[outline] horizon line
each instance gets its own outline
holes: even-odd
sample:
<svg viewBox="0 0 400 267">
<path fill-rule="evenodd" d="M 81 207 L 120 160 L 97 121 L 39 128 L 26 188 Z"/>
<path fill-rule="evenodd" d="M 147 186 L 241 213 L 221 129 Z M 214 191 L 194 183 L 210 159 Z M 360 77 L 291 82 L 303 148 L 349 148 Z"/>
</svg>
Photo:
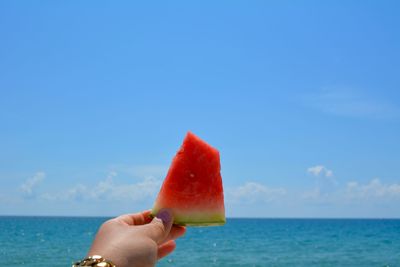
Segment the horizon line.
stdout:
<svg viewBox="0 0 400 267">
<path fill-rule="evenodd" d="M 307 219 L 322 220 L 379 220 L 400 220 L 400 217 L 258 217 L 242 216 L 244 217 L 236 216 L 226 217 L 227 220 L 244 219 L 267 219 L 274 220 L 284 219 L 303 220 Z M 0 214 L 0 218 L 5 217 L 34 217 L 39 218 L 37 217 L 48 218 L 114 218 L 120 216 L 106 215 L 37 215 L 5 214 Z"/>
</svg>

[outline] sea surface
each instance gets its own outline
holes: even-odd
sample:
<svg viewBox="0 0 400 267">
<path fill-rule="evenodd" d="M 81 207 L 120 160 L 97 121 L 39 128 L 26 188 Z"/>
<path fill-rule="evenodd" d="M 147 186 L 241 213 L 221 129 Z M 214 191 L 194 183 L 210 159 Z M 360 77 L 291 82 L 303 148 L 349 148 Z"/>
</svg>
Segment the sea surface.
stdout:
<svg viewBox="0 0 400 267">
<path fill-rule="evenodd" d="M 190 267 L 223 266 L 244 266 L 248 267 L 257 266 L 350 266 L 354 267 L 381 266 L 400 266 L 400 220 L 380 219 L 228 219 L 227 224 L 221 227 L 189 228 L 186 235 L 177 241 L 177 248 L 175 252 L 161 261 L 156 265 L 162 267 L 171 266 Z M 70 266 L 73 261 L 84 257 L 98 228 L 108 218 L 50 217 L 0 217 L 0 257 L 2 266 L 27 266 L 34 267 L 53 266 Z"/>
</svg>

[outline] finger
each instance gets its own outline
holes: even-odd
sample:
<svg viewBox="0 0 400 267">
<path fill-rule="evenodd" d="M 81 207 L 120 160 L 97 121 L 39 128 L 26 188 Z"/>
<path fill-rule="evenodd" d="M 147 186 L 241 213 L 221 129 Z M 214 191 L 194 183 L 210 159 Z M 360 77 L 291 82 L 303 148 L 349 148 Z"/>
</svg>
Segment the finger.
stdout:
<svg viewBox="0 0 400 267">
<path fill-rule="evenodd" d="M 170 232 L 172 227 L 173 220 L 172 215 L 170 211 L 166 209 L 162 209 L 153 219 L 150 223 L 142 226 L 145 231 L 144 232 L 146 235 L 159 244 L 160 244 L 166 239 Z"/>
<path fill-rule="evenodd" d="M 169 233 L 165 241 L 174 240 L 184 235 L 186 231 L 186 228 L 182 226 L 174 225 L 173 225 L 170 232 Z"/>
<path fill-rule="evenodd" d="M 157 256 L 159 260 L 160 259 L 164 257 L 173 252 L 176 247 L 176 244 L 174 240 L 171 240 L 163 244 L 158 247 L 158 252 Z"/>
<path fill-rule="evenodd" d="M 115 219 L 126 224 L 131 225 L 142 225 L 150 222 L 151 220 L 150 213 L 152 212 L 149 210 L 147 210 L 142 212 L 133 214 L 129 214 L 121 215 Z"/>
</svg>

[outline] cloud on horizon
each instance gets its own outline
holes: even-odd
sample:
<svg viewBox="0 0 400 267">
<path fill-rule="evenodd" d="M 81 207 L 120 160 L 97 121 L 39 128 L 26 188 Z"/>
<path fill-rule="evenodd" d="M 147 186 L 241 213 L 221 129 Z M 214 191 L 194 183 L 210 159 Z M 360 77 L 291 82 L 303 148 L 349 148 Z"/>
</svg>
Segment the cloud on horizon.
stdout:
<svg viewBox="0 0 400 267">
<path fill-rule="evenodd" d="M 60 201 L 140 201 L 151 198 L 154 199 L 160 188 L 162 180 L 150 176 L 146 177 L 139 181 L 134 183 L 119 183 L 115 181 L 115 177 L 117 177 L 118 173 L 112 170 L 104 180 L 100 180 L 96 185 L 92 185 L 78 184 L 73 187 L 62 192 L 52 193 L 45 193 L 38 196 L 38 198 L 43 200 Z"/>
<path fill-rule="evenodd" d="M 352 201 L 380 199 L 390 199 L 400 197 L 400 184 L 396 183 L 388 184 L 382 183 L 379 178 L 375 178 L 364 184 L 354 181 L 347 182 L 343 187 L 335 187 L 327 193 L 317 186 L 314 188 L 296 193 L 286 188 L 280 187 L 271 187 L 265 184 L 250 181 L 238 186 L 225 188 L 225 197 L 227 202 L 238 203 L 264 203 L 284 200 L 296 198 L 300 200 L 313 200 L 335 202 L 341 200 Z M 119 183 L 115 180 L 119 173 L 112 171 L 105 178 L 94 185 L 78 184 L 70 188 L 57 192 L 34 194 L 34 188 L 44 180 L 45 176 L 45 172 L 39 172 L 29 179 L 20 187 L 24 197 L 27 195 L 41 200 L 56 201 L 139 201 L 146 199 L 154 199 L 159 191 L 163 180 L 150 176 L 146 177 L 134 183 Z M 330 171 L 321 165 L 317 165 L 308 169 L 310 173 L 317 176 L 322 175 L 329 177 Z M 3 194 L 2 199 L 7 198 Z"/>
<path fill-rule="evenodd" d="M 46 174 L 45 173 L 40 171 L 40 172 L 35 173 L 32 177 L 27 179 L 20 187 L 20 189 L 24 195 L 29 197 L 33 195 L 35 187 L 36 187 L 41 183 L 42 183 L 46 176 Z"/>
<path fill-rule="evenodd" d="M 337 185 L 330 183 L 328 179 L 325 185 L 330 186 L 330 190 L 326 190 L 318 184 L 313 188 L 297 191 L 292 188 L 278 187 L 272 187 L 263 183 L 249 181 L 237 186 L 225 187 L 225 198 L 228 214 L 235 215 L 246 214 L 246 207 L 256 210 L 259 216 L 268 216 L 273 209 L 282 216 L 289 216 L 293 213 L 301 217 L 301 209 L 307 209 L 321 205 L 328 206 L 340 211 L 346 209 L 348 216 L 352 216 L 351 209 L 358 213 L 359 207 L 364 207 L 364 214 L 368 214 L 369 207 L 378 209 L 379 205 L 389 204 L 394 211 L 393 216 L 400 216 L 393 206 L 400 198 L 400 183 L 384 183 L 378 178 L 374 178 L 366 182 L 351 181 Z M 96 215 L 109 214 L 118 211 L 118 207 L 125 207 L 125 211 L 135 207 L 149 208 L 156 197 L 162 183 L 162 179 L 149 176 L 133 180 L 133 182 L 121 182 L 116 171 L 111 171 L 105 178 L 92 185 L 81 183 L 58 191 L 54 190 L 43 193 L 38 193 L 35 187 L 44 182 L 46 174 L 42 172 L 38 172 L 24 182 L 19 188 L 20 195 L 0 195 L 0 202 L 23 207 L 27 204 L 34 208 L 43 204 L 56 210 L 60 207 L 67 206 L 71 204 L 79 206 L 82 211 L 88 210 Z M 334 172 L 321 165 L 317 165 L 307 169 L 307 172 L 320 179 L 327 180 Z M 97 207 L 108 206 L 105 210 L 99 209 L 93 210 L 93 205 Z M 268 203 L 268 209 L 265 208 Z"/>
<path fill-rule="evenodd" d="M 253 182 L 246 182 L 245 184 L 235 187 L 227 188 L 226 193 L 227 202 L 231 201 L 235 203 L 240 202 L 252 203 L 259 202 L 271 202 L 278 199 L 283 196 L 287 194 L 287 190 L 283 188 L 273 188 L 259 183 Z"/>
<path fill-rule="evenodd" d="M 395 183 L 391 184 L 383 184 L 379 178 L 373 178 L 369 183 L 365 184 L 361 184 L 357 182 L 353 181 L 347 183 L 345 191 L 345 197 L 350 200 L 362 200 L 383 199 L 387 199 L 400 198 L 400 184 Z"/>
</svg>

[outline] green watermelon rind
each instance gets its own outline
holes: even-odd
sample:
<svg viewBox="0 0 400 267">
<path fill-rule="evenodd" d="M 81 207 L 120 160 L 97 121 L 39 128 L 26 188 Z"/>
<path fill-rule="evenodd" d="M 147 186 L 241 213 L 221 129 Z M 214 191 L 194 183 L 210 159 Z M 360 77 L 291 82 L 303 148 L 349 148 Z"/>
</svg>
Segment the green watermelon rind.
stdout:
<svg viewBox="0 0 400 267">
<path fill-rule="evenodd" d="M 184 226 L 220 226 L 225 224 L 226 220 L 224 214 L 218 213 L 214 213 L 208 214 L 205 212 L 192 212 L 183 214 L 179 214 L 179 212 L 173 212 L 175 213 L 174 218 L 174 224 Z M 151 212 L 151 216 L 153 217 L 157 214 L 159 210 L 153 208 Z"/>
</svg>

